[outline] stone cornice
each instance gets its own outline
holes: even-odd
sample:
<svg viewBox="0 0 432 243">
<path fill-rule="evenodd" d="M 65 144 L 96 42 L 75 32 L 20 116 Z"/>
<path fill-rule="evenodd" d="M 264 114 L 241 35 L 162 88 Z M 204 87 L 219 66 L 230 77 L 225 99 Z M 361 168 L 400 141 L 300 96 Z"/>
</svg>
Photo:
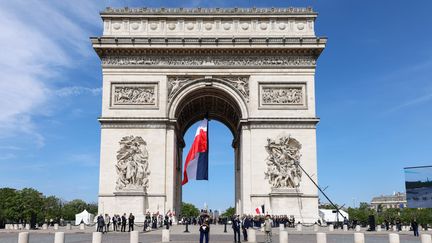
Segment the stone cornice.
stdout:
<svg viewBox="0 0 432 243">
<path fill-rule="evenodd" d="M 142 48 L 155 48 L 192 47 L 203 46 L 207 47 L 224 48 L 241 47 L 246 48 L 250 47 L 257 48 L 263 47 L 264 48 L 278 47 L 289 48 L 297 48 L 301 49 L 308 48 L 324 49 L 327 42 L 327 37 L 287 37 L 283 36 L 279 37 L 254 37 L 249 37 L 92 37 L 90 38 L 95 49 L 106 48 L 133 48 L 137 49 Z"/>
<path fill-rule="evenodd" d="M 302 8 L 295 7 L 281 8 L 145 8 L 147 7 L 139 8 L 115 8 L 107 7 L 106 9 L 100 12 L 101 16 L 104 17 L 122 15 L 151 15 L 162 16 L 185 15 L 189 16 L 202 15 L 218 16 L 231 15 L 249 16 L 252 15 L 276 15 L 274 16 L 283 15 L 283 16 L 290 15 L 310 15 L 316 17 L 317 13 L 313 11 L 312 7 Z"/>
<path fill-rule="evenodd" d="M 222 48 L 218 49 L 212 48 L 200 48 L 194 49 L 190 48 L 184 49 L 164 49 L 156 48 L 152 49 L 112 48 L 95 48 L 102 61 L 103 67 L 169 67 L 173 68 L 184 67 L 194 68 L 195 67 L 203 68 L 226 67 L 242 67 L 246 68 L 251 67 L 253 68 L 258 66 L 264 68 L 279 67 L 283 68 L 298 67 L 315 67 L 316 60 L 323 49 L 307 48 L 276 49 L 270 48 L 242 49 L 234 49 Z"/>
</svg>

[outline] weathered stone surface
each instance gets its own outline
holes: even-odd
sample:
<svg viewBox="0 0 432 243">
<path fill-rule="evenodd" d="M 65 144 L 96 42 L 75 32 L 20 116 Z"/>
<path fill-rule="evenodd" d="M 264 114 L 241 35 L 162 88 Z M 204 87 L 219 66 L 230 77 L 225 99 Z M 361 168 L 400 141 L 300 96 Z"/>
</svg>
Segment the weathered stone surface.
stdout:
<svg viewBox="0 0 432 243">
<path fill-rule="evenodd" d="M 251 214 L 263 204 L 269 214 L 288 214 L 305 223 L 315 223 L 318 218 L 318 191 L 311 181 L 303 176 L 298 163 L 316 180 L 317 169 L 316 146 L 316 125 L 319 120 L 315 112 L 315 70 L 317 58 L 325 47 L 326 39 L 315 36 L 314 25 L 316 13 L 309 9 L 203 9 L 108 9 L 101 14 L 104 22 L 103 36 L 91 38 L 93 46 L 102 61 L 103 79 L 101 126 L 101 143 L 99 197 L 99 213 L 117 214 L 132 212 L 136 217 L 136 222 L 142 222 L 146 212 L 180 212 L 181 192 L 183 135 L 188 127 L 209 113 L 209 118 L 221 121 L 232 131 L 234 137 L 232 145 L 236 154 L 235 169 L 236 190 L 235 205 L 238 214 Z"/>
</svg>

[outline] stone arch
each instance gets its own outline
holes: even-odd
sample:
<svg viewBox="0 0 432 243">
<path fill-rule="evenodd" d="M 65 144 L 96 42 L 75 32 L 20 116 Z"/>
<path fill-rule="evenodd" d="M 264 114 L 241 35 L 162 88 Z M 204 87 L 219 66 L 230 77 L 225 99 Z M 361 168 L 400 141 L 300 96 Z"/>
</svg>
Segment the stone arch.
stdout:
<svg viewBox="0 0 432 243">
<path fill-rule="evenodd" d="M 197 121 L 204 117 L 206 108 L 209 113 L 209 118 L 218 120 L 225 124 L 231 131 L 235 137 L 238 127 L 237 127 L 241 121 L 247 120 L 248 116 L 247 101 L 241 93 L 225 81 L 221 79 L 215 78 L 207 79 L 201 78 L 189 82 L 179 89 L 172 98 L 168 108 L 168 116 L 171 121 L 178 121 L 180 132 L 181 137 L 187 129 Z M 188 114 L 192 117 L 182 117 L 185 113 L 185 109 L 191 112 L 195 111 L 197 114 Z"/>
</svg>

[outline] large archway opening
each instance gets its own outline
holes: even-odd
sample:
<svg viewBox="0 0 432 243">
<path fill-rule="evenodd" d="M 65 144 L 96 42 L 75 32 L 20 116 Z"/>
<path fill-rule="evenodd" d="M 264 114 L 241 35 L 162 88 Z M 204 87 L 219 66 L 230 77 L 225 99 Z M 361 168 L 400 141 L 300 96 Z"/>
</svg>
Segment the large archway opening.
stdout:
<svg viewBox="0 0 432 243">
<path fill-rule="evenodd" d="M 241 134 L 240 124 L 242 119 L 246 116 L 244 113 L 245 107 L 243 102 L 234 89 L 221 82 L 211 82 L 207 80 L 193 83 L 188 87 L 184 87 L 182 91 L 174 98 L 171 113 L 176 121 L 175 129 L 176 139 L 174 151 L 176 151 L 177 168 L 175 188 L 175 209 L 180 210 L 181 201 L 186 201 L 194 203 L 198 208 L 204 208 L 206 203 L 209 209 L 218 210 L 223 210 L 230 206 L 235 206 L 238 211 L 241 196 L 240 187 L 240 143 Z M 196 129 L 196 123 L 203 119 L 206 115 L 210 121 L 209 124 L 209 181 L 193 181 L 182 187 L 181 183 L 184 159 L 187 154 L 193 139 Z M 222 194 L 226 196 L 217 196 Z"/>
</svg>

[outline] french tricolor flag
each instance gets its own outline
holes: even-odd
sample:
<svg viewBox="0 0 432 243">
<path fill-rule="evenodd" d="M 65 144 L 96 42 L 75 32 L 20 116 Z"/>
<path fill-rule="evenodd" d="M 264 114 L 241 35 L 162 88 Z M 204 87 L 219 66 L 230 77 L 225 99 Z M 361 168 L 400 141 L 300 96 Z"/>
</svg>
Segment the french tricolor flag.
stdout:
<svg viewBox="0 0 432 243">
<path fill-rule="evenodd" d="M 208 129 L 207 131 L 208 124 L 208 120 L 204 119 L 200 124 L 195 135 L 194 141 L 188 154 L 186 158 L 183 175 L 182 185 L 186 184 L 189 180 L 193 179 L 198 180 L 208 180 Z"/>
</svg>

